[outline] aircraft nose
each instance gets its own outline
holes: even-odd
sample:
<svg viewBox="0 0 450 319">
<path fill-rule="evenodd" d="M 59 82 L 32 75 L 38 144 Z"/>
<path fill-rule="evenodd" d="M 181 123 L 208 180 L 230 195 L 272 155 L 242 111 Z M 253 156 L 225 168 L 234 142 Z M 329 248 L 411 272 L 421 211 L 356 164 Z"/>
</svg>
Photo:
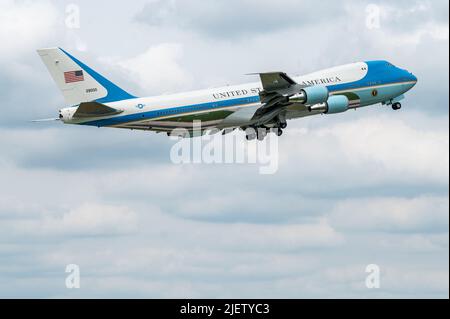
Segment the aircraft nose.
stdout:
<svg viewBox="0 0 450 319">
<path fill-rule="evenodd" d="M 410 72 L 407 70 L 403 70 L 403 77 L 405 81 L 412 83 L 408 85 L 410 86 L 410 88 L 414 87 L 416 84 L 418 80 L 416 76 L 411 72 Z"/>
<path fill-rule="evenodd" d="M 416 86 L 418 80 L 416 76 L 413 73 L 406 71 L 407 73 L 405 77 L 405 78 L 409 83 L 407 85 L 407 89 L 408 91 L 412 89 L 412 88 Z"/>
</svg>

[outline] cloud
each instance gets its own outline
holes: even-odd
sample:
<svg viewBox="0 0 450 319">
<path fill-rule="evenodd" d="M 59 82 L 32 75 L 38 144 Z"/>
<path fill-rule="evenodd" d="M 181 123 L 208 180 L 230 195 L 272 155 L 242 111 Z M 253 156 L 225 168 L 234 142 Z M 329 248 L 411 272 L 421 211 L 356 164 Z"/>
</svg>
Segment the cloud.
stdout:
<svg viewBox="0 0 450 319">
<path fill-rule="evenodd" d="M 285 251 L 283 250 L 292 251 L 298 250 L 304 247 L 313 247 L 334 246 L 342 243 L 343 239 L 335 230 L 324 222 L 310 225 L 309 224 L 282 226 L 250 225 L 235 225 L 231 227 L 230 235 L 221 239 L 227 244 L 232 243 L 234 250 L 239 250 L 238 246 L 242 249 L 251 249 Z"/>
<path fill-rule="evenodd" d="M 47 46 L 54 42 L 62 32 L 61 14 L 51 1 L 24 1 L 2 0 L 0 4 L 0 40 L 3 44 L 0 48 L 0 82 L 3 114 L 0 118 L 0 126 L 24 126 L 28 119 L 27 115 L 32 114 L 36 111 L 43 109 L 54 101 L 45 90 L 46 85 L 41 80 L 44 74 L 48 77 L 48 73 L 36 67 L 39 58 L 36 52 L 37 47 Z M 36 97 L 30 102 L 30 96 Z"/>
<path fill-rule="evenodd" d="M 358 232 L 376 231 L 395 232 L 448 232 L 449 222 L 448 216 L 449 204 L 448 197 L 420 197 L 411 199 L 401 198 L 375 198 L 351 200 L 345 200 L 337 203 L 336 207 L 332 209 L 330 214 L 331 224 L 337 227 L 337 229 L 345 229 Z"/>
<path fill-rule="evenodd" d="M 5 61 L 11 59 L 15 59 L 26 51 L 30 47 L 35 47 L 48 38 L 54 32 L 58 16 L 56 8 L 48 1 L 24 1 L 2 0 L 0 3 L 0 40 L 3 44 L 0 48 L 0 54 L 1 60 Z"/>
<path fill-rule="evenodd" d="M 166 135 L 158 135 L 153 132 L 134 131 L 130 136 L 129 131 L 106 129 L 100 130 L 94 127 L 64 126 L 59 122 L 55 122 L 48 125 L 33 124 L 25 128 L 0 130 L 3 134 L 0 138 L 0 143 L 9 150 L 2 157 L 12 161 L 17 165 L 30 168 L 57 168 L 65 170 L 87 170 L 108 169 L 122 166 L 125 158 L 130 166 L 142 164 L 141 158 L 151 158 L 154 164 L 164 162 L 169 158 L 169 143 Z M 153 142 L 152 148 L 147 147 L 149 137 Z M 122 150 L 118 155 L 117 147 Z"/>
<path fill-rule="evenodd" d="M 448 19 L 445 1 L 381 1 L 376 3 L 381 11 L 380 28 L 371 29 L 366 26 L 367 15 L 366 10 L 371 1 L 347 1 L 343 3 L 327 2 L 327 10 L 323 10 L 312 1 L 302 1 L 301 7 L 298 2 L 286 1 L 280 3 L 264 2 L 253 6 L 251 1 L 241 2 L 229 1 L 217 4 L 195 6 L 196 1 L 152 1 L 145 6 L 138 20 L 151 25 L 150 33 L 165 34 L 164 42 L 171 41 L 182 44 L 186 57 L 183 61 L 183 67 L 193 75 L 195 88 L 211 87 L 228 83 L 250 81 L 242 77 L 243 74 L 268 70 L 283 70 L 292 75 L 302 74 L 341 64 L 358 61 L 385 59 L 416 74 L 420 80 L 417 86 L 409 95 L 408 107 L 431 113 L 448 114 L 448 92 Z M 434 52 L 434 59 L 423 58 L 418 62 L 417 56 L 427 57 L 430 51 Z M 208 13 L 199 18 L 198 6 Z M 161 10 L 164 14 L 155 20 L 151 18 Z M 310 50 L 310 43 L 314 43 L 314 50 Z M 205 20 L 204 16 L 211 17 L 211 21 Z M 283 19 L 282 23 L 277 22 L 278 17 Z M 215 24 L 221 35 L 215 32 Z M 233 10 L 231 14 L 225 14 L 228 10 Z M 246 15 L 240 20 L 240 14 Z M 263 15 L 265 10 L 271 12 Z M 188 21 L 192 16 L 197 18 Z M 191 12 L 193 7 L 197 12 Z"/>
<path fill-rule="evenodd" d="M 249 34 L 253 35 L 263 32 L 270 32 L 296 26 L 321 22 L 330 17 L 330 13 L 337 14 L 342 13 L 342 6 L 329 3 L 330 11 L 325 11 L 318 7 L 314 1 L 301 1 L 287 0 L 279 2 L 249 0 L 241 1 L 226 1 L 220 0 L 213 3 L 207 3 L 195 0 L 191 1 L 157 1 L 148 2 L 137 16 L 137 20 L 152 26 L 168 26 L 191 29 L 198 32 L 214 37 L 232 38 L 245 36 Z"/>
<path fill-rule="evenodd" d="M 139 84 L 141 91 L 150 94 L 163 93 L 169 91 L 173 92 L 180 88 L 184 88 L 190 85 L 192 80 L 188 72 L 186 72 L 179 61 L 183 54 L 183 49 L 182 45 L 174 43 L 162 43 L 149 48 L 143 53 L 135 57 L 117 62 L 116 65 L 124 70 L 129 77 Z"/>
<path fill-rule="evenodd" d="M 323 176 L 328 180 L 331 175 L 339 181 L 341 189 L 347 189 L 348 183 L 364 186 L 364 184 L 374 186 L 378 184 L 401 183 L 415 184 L 426 183 L 438 183 L 445 186 L 448 182 L 448 133 L 445 125 L 440 129 L 414 127 L 411 121 L 400 120 L 382 115 L 361 118 L 343 123 L 335 122 L 332 117 L 327 118 L 326 127 L 317 127 L 315 123 L 321 119 L 312 119 L 303 121 L 305 128 L 298 130 L 292 129 L 286 133 L 296 137 L 297 146 L 289 152 L 280 152 L 282 163 L 290 162 L 294 157 L 300 160 L 297 164 L 310 169 L 304 173 L 305 177 L 322 181 L 319 176 Z M 329 184 L 321 188 L 329 188 L 333 185 Z M 287 143 L 293 141 L 281 140 Z M 314 182 L 314 187 L 320 187 Z"/>
<path fill-rule="evenodd" d="M 107 17 L 102 4 L 79 0 L 82 28 L 68 31 L 61 20 L 66 2 L 4 0 L 0 5 L 0 40 L 7 45 L 0 48 L 0 82 L 2 101 L 0 124 L 0 288 L 0 297 L 60 297 L 297 298 L 448 297 L 448 28 L 448 1 L 378 1 L 382 11 L 380 29 L 367 29 L 365 10 L 370 1 L 327 2 L 323 7 L 312 1 L 218 1 L 212 4 L 195 1 L 137 1 L 126 5 L 110 2 Z M 241 74 L 267 70 L 282 70 L 295 75 L 357 60 L 386 59 L 417 74 L 420 83 L 407 95 L 400 113 L 376 106 L 334 116 L 311 117 L 291 122 L 279 144 L 280 166 L 276 175 L 261 176 L 254 165 L 174 165 L 168 156 L 173 141 L 154 133 L 49 124 L 29 124 L 26 120 L 53 116 L 64 101 L 35 52 L 36 47 L 60 45 L 123 87 L 134 86 L 139 96 L 258 80 Z M 382 271 L 382 289 L 373 292 L 364 288 L 366 264 L 378 263 Z M 81 265 L 82 290 L 65 290 L 65 266 L 71 262 Z M 81 53 L 74 49 L 81 43 L 86 52 Z"/>
<path fill-rule="evenodd" d="M 400 231 L 394 234 L 393 230 L 396 225 L 392 224 L 384 228 L 392 235 L 387 237 L 385 232 L 380 236 L 375 236 L 374 241 L 378 241 L 381 247 L 386 251 L 401 251 L 423 253 L 435 253 L 443 250 L 448 249 L 448 232 L 436 233 L 429 233 L 430 229 L 422 228 L 423 233 L 407 233 Z M 416 227 L 414 231 L 420 231 L 420 227 Z M 448 217 L 446 221 L 444 218 L 443 223 L 448 223 Z M 335 227 L 339 230 L 339 225 Z"/>
<path fill-rule="evenodd" d="M 52 216 L 44 218 L 41 225 L 43 231 L 51 233 L 57 232 L 65 235 L 90 236 L 100 236 L 123 235 L 134 233 L 137 229 L 137 215 L 126 207 L 118 207 L 109 205 L 91 204 L 85 204 L 73 209 L 59 217 Z"/>
<path fill-rule="evenodd" d="M 366 265 L 361 264 L 349 267 L 343 267 L 331 268 L 320 274 L 329 281 L 329 285 L 330 291 L 338 289 L 341 285 L 345 285 L 353 290 L 372 298 L 395 298 L 397 292 L 402 291 L 406 298 L 415 298 L 417 289 L 422 289 L 425 287 L 435 292 L 431 296 L 438 296 L 448 294 L 448 273 L 431 268 L 424 267 L 424 268 L 414 266 L 414 265 L 403 267 L 397 264 L 391 264 L 380 267 L 380 289 L 373 289 L 369 291 L 366 287 L 364 279 L 365 277 L 361 271 Z M 345 298 L 352 298 L 351 295 L 346 295 Z"/>
<path fill-rule="evenodd" d="M 17 216 L 4 220 L 2 227 L 4 232 L 8 229 L 8 234 L 14 238 L 26 237 L 29 241 L 31 238 L 47 240 L 56 237 L 61 239 L 65 238 L 80 237 L 113 236 L 128 235 L 137 232 L 137 215 L 127 207 L 98 204 L 86 204 L 70 209 L 62 214 L 48 211 L 41 208 L 39 213 L 32 216 Z"/>
<path fill-rule="evenodd" d="M 365 198 L 374 196 L 415 197 L 431 188 L 441 196 L 446 193 L 448 182 L 448 133 L 445 122 L 418 114 L 396 119 L 378 114 L 380 110 L 373 110 L 373 114 L 355 118 L 361 112 L 352 112 L 341 117 L 313 118 L 292 123 L 280 143 L 278 153 L 280 160 L 278 174 L 267 177 L 259 176 L 257 165 L 218 165 L 196 164 L 174 165 L 170 160 L 170 151 L 173 141 L 153 133 L 68 126 L 49 129 L 35 130 L 10 129 L 2 131 L 0 141 L 4 147 L 3 157 L 5 168 L 4 196 L 16 198 L 15 193 L 26 190 L 47 198 L 47 194 L 32 190 L 40 187 L 33 180 L 47 179 L 47 188 L 66 201 L 74 202 L 61 186 L 61 179 L 69 181 L 76 186 L 83 198 L 95 200 L 90 192 L 100 188 L 104 197 L 110 199 L 119 198 L 142 202 L 153 201 L 160 202 L 164 211 L 180 217 L 198 220 L 233 223 L 240 222 L 263 223 L 283 223 L 315 221 L 318 216 L 331 209 L 335 201 L 355 197 Z M 6 184 L 6 180 L 30 177 L 28 185 L 24 187 L 19 182 Z M 170 200 L 173 192 L 182 193 L 183 200 Z M 213 183 L 214 187 L 205 188 L 211 181 L 211 176 L 225 183 Z M 243 139 L 242 133 L 238 133 L 237 139 Z M 229 182 L 229 176 L 236 176 Z M 149 139 L 153 142 L 149 148 Z"/>
<path fill-rule="evenodd" d="M 393 43 L 397 42 L 397 45 L 404 45 L 409 43 L 413 43 L 417 44 L 422 36 L 429 36 L 441 40 L 448 40 L 448 16 L 444 13 L 447 6 L 444 1 L 394 1 L 379 1 L 375 3 L 368 0 L 366 1 L 346 1 L 344 5 L 346 9 L 347 14 L 358 22 L 364 21 L 367 24 L 364 26 L 371 30 L 373 34 L 379 33 L 384 34 L 388 34 L 392 37 L 386 40 Z M 369 25 L 372 20 L 376 20 L 377 25 Z M 367 13 L 361 16 L 360 12 Z M 410 26 L 405 29 L 405 25 Z"/>
</svg>

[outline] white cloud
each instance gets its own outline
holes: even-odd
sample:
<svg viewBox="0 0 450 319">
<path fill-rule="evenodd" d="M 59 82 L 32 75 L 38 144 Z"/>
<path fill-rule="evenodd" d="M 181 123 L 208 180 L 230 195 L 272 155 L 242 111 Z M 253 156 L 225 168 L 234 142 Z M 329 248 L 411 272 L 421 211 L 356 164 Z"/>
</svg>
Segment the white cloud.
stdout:
<svg viewBox="0 0 450 319">
<path fill-rule="evenodd" d="M 82 206 L 72 209 L 60 217 L 48 217 L 43 220 L 42 227 L 44 231 L 55 232 L 60 232 L 69 235 L 120 235 L 132 233 L 137 230 L 137 215 L 132 211 L 126 207 L 95 204 L 84 204 Z"/>
<path fill-rule="evenodd" d="M 271 1 L 251 0 L 230 1 L 218 0 L 211 2 L 207 2 L 195 0 L 187 1 L 179 1 L 175 0 L 167 1 L 156 0 L 147 3 L 137 17 L 138 20 L 153 27 L 164 27 L 194 30 L 200 33 L 216 38 L 221 37 L 226 39 L 244 37 L 250 34 L 257 34 L 262 31 L 271 32 L 310 23 L 314 21 L 317 23 L 327 19 L 332 13 L 341 13 L 342 5 L 335 3 L 328 3 L 328 11 L 324 11 L 312 0 L 304 0 L 300 3 L 295 0 L 286 0 L 275 2 Z"/>
<path fill-rule="evenodd" d="M 0 56 L 3 59 L 16 58 L 22 53 L 32 47 L 37 48 L 38 45 L 55 33 L 58 14 L 56 8 L 48 1 L 24 1 L 0 0 L 0 41 L 2 44 L 0 47 Z"/>
<path fill-rule="evenodd" d="M 343 237 L 338 233 L 324 221 L 317 224 L 305 224 L 284 226 L 250 225 L 234 225 L 229 228 L 229 235 L 223 237 L 222 241 L 227 244 L 232 243 L 236 250 L 240 244 L 242 248 L 249 247 L 246 249 L 254 248 L 264 250 L 295 250 L 304 247 L 310 247 L 333 246 L 343 243 Z"/>
<path fill-rule="evenodd" d="M 435 293 L 434 297 L 441 298 L 448 298 L 449 292 L 449 271 L 439 270 L 432 267 L 427 268 L 417 267 L 411 265 L 408 267 L 390 267 L 385 270 L 385 275 L 382 279 L 386 290 L 391 291 L 393 295 L 397 292 L 408 292 L 413 298 L 416 290 L 420 290 L 425 288 L 434 291 Z"/>
<path fill-rule="evenodd" d="M 421 41 L 421 37 L 429 36 L 437 40 L 445 41 L 449 39 L 449 24 L 442 21 L 433 21 L 430 19 L 423 19 L 425 17 L 433 14 L 434 2 L 425 1 L 421 2 L 411 3 L 409 7 L 404 8 L 388 4 L 382 7 L 382 11 L 384 11 L 384 18 L 386 19 L 385 23 L 388 24 L 400 20 L 410 20 L 415 18 L 423 18 L 422 24 L 421 28 L 411 31 L 412 30 L 403 29 L 400 33 L 402 37 L 395 37 L 391 40 L 397 41 L 399 46 L 408 43 L 417 44 Z"/>
<path fill-rule="evenodd" d="M 448 250 L 449 242 L 449 238 L 448 227 L 445 232 L 433 234 L 428 231 L 431 229 L 423 229 L 423 233 L 409 233 L 399 232 L 390 236 L 388 236 L 384 233 L 378 236 L 374 236 L 374 241 L 377 241 L 381 247 L 383 247 L 384 251 L 400 251 L 417 252 L 421 253 L 425 252 L 429 253 L 438 252 L 444 250 Z M 444 224 L 448 222 L 448 215 L 446 221 L 444 217 Z M 389 225 L 391 230 L 393 229 L 395 225 Z M 414 230 L 419 230 L 420 226 Z M 339 229 L 339 226 L 335 226 Z"/>
<path fill-rule="evenodd" d="M 192 79 L 188 72 L 183 68 L 181 59 L 183 56 L 183 49 L 182 45 L 174 43 L 163 43 L 151 47 L 145 52 L 135 57 L 122 61 L 117 62 L 117 65 L 126 71 L 131 80 L 138 83 L 143 92 L 147 92 L 147 94 L 159 94 L 167 92 L 173 92 L 182 89 L 187 89 L 191 84 Z"/>
<path fill-rule="evenodd" d="M 365 278 L 368 274 L 363 271 L 367 265 L 361 264 L 357 264 L 350 266 L 344 266 L 333 268 L 329 268 L 319 274 L 325 281 L 325 277 L 329 285 L 330 291 L 337 291 L 343 286 L 347 286 L 352 293 L 343 297 L 358 298 L 365 296 L 371 298 L 396 298 L 396 294 L 401 291 L 406 298 L 416 298 L 416 292 L 424 289 L 428 289 L 436 294 L 433 297 L 441 296 L 442 297 L 448 296 L 448 272 L 442 271 L 433 267 L 426 266 L 404 265 L 395 264 L 379 265 L 380 269 L 380 289 L 368 289 L 365 285 Z"/>
<path fill-rule="evenodd" d="M 287 131 L 288 138 L 280 141 L 289 152 L 280 152 L 283 166 L 295 160 L 296 164 L 309 169 L 304 173 L 310 176 L 331 176 L 340 177 L 342 187 L 346 188 L 348 183 L 363 185 L 367 183 L 373 186 L 387 182 L 396 183 L 400 181 L 412 183 L 438 183 L 444 185 L 448 184 L 449 166 L 449 136 L 447 127 L 426 128 L 414 127 L 416 122 L 396 119 L 382 115 L 373 114 L 355 120 L 333 123 L 333 117 L 321 118 L 327 123 L 326 127 L 316 127 L 297 129 L 291 129 Z M 303 123 L 315 123 L 323 120 L 317 119 L 303 120 Z"/>
<path fill-rule="evenodd" d="M 132 234 L 138 230 L 137 215 L 127 207 L 98 204 L 91 204 L 87 203 L 75 208 L 70 209 L 68 212 L 61 214 L 42 210 L 33 216 L 22 217 L 6 220 L 2 226 L 3 231 L 8 231 L 10 235 L 19 238 L 25 236 L 28 238 L 41 238 L 45 240 L 55 237 L 62 239 L 74 236 L 78 237 L 101 236 L 116 236 Z"/>
<path fill-rule="evenodd" d="M 404 198 L 376 198 L 354 199 L 346 200 L 339 202 L 329 215 L 331 221 L 331 225 L 335 226 L 339 229 L 345 229 L 358 232 L 377 231 L 390 231 L 434 232 L 448 232 L 449 222 L 448 214 L 449 206 L 449 201 L 448 197 L 424 197 L 410 199 Z"/>
</svg>

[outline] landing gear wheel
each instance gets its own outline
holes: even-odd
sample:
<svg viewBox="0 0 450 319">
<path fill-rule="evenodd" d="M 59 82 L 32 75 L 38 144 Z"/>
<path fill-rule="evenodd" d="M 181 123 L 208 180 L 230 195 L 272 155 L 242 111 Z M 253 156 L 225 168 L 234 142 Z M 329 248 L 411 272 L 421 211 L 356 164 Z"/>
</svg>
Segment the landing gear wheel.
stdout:
<svg viewBox="0 0 450 319">
<path fill-rule="evenodd" d="M 281 129 L 285 129 L 287 127 L 287 123 L 285 121 L 284 123 L 280 123 L 279 126 Z"/>
<path fill-rule="evenodd" d="M 267 129 L 262 128 L 258 128 L 257 131 L 257 138 L 259 141 L 263 141 L 265 138 L 267 134 Z"/>
<path fill-rule="evenodd" d="M 281 136 L 283 134 L 283 130 L 280 128 L 279 127 L 276 133 L 277 136 Z"/>
<path fill-rule="evenodd" d="M 402 106 L 401 103 L 397 103 L 399 102 L 392 104 L 392 109 L 395 110 L 400 110 Z"/>
<path fill-rule="evenodd" d="M 246 140 L 249 141 L 254 140 L 256 138 L 256 134 L 247 134 L 246 136 Z"/>
</svg>

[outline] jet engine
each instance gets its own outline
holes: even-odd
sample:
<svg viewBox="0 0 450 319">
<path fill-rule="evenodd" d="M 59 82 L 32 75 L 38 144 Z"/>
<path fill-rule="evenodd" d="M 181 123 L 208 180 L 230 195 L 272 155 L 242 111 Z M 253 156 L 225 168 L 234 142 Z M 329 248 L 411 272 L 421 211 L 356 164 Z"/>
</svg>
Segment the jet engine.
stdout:
<svg viewBox="0 0 450 319">
<path fill-rule="evenodd" d="M 298 102 L 307 105 L 313 105 L 326 102 L 329 97 L 329 93 L 328 89 L 324 86 L 310 86 L 312 87 L 307 87 L 300 90 L 300 92 L 289 97 L 289 102 Z"/>
<path fill-rule="evenodd" d="M 319 111 L 326 114 L 332 114 L 344 112 L 348 110 L 349 106 L 349 101 L 347 97 L 343 95 L 334 95 L 336 96 L 331 96 L 326 102 L 317 104 L 310 107 L 309 106 L 309 111 Z"/>
</svg>

